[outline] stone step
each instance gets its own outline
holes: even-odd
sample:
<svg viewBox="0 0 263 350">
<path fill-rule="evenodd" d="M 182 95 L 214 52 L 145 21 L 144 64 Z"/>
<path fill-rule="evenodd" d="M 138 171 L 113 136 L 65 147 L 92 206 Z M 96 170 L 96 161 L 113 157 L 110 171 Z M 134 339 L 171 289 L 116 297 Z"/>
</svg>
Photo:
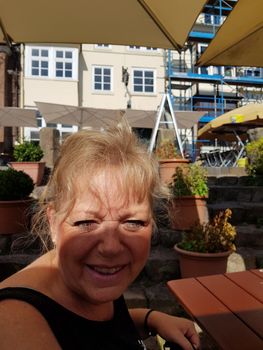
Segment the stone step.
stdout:
<svg viewBox="0 0 263 350">
<path fill-rule="evenodd" d="M 258 218 L 258 225 L 245 223 L 239 224 L 234 224 L 237 232 L 236 245 L 240 247 L 242 246 L 247 247 L 254 248 L 263 249 L 263 219 L 261 222 Z M 167 228 L 159 228 L 158 232 L 155 233 L 152 243 L 152 248 L 160 246 L 164 248 L 172 248 L 176 243 L 180 242 L 183 233 L 181 231 L 177 231 Z M 239 221 L 234 219 L 230 221 Z M 239 213 L 238 211 L 238 215 L 242 215 Z M 209 215 L 212 217 L 212 214 Z"/>
<path fill-rule="evenodd" d="M 208 207 L 209 213 L 210 218 L 214 217 L 219 211 L 222 211 L 228 208 L 232 209 L 232 214 L 231 223 L 235 225 L 246 223 L 249 224 L 259 224 L 263 219 L 263 202 L 247 202 L 225 201 L 221 201 L 223 202 L 208 203 Z"/>
<path fill-rule="evenodd" d="M 208 186 L 215 186 L 213 185 L 226 186 L 263 186 L 263 176 L 252 177 L 248 176 L 222 176 L 218 177 L 214 176 L 208 176 Z"/>
<path fill-rule="evenodd" d="M 262 203 L 263 199 L 263 187 L 255 186 L 238 186 L 234 187 L 222 186 L 214 186 L 209 188 L 209 194 L 208 203 L 216 203 L 224 201 L 250 202 L 255 203 Z"/>
<path fill-rule="evenodd" d="M 254 225 L 244 224 L 236 226 L 237 235 L 236 240 L 236 245 L 239 247 L 247 247 L 255 249 L 263 249 L 263 223 L 262 221 L 262 226 L 258 226 Z"/>
</svg>

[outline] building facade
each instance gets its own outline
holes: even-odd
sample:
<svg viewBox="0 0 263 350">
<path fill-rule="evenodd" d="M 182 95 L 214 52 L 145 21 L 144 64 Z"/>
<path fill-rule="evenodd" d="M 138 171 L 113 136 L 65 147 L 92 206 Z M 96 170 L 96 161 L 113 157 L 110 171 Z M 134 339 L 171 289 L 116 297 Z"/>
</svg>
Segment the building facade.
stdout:
<svg viewBox="0 0 263 350">
<path fill-rule="evenodd" d="M 28 108 L 36 108 L 35 102 L 44 102 L 86 107 L 116 109 L 124 109 L 129 108 L 143 110 L 157 110 L 162 98 L 165 86 L 165 69 L 163 57 L 163 50 L 143 47 L 102 45 L 80 45 L 71 46 L 59 45 L 55 46 L 45 45 L 30 45 L 22 45 L 21 55 L 23 64 L 21 78 L 21 106 Z M 76 130 L 76 127 L 61 125 L 46 125 L 45 121 L 38 113 L 38 122 L 39 128 L 25 128 L 25 137 L 37 141 L 40 127 L 49 126 L 58 128 L 62 136 Z"/>
</svg>

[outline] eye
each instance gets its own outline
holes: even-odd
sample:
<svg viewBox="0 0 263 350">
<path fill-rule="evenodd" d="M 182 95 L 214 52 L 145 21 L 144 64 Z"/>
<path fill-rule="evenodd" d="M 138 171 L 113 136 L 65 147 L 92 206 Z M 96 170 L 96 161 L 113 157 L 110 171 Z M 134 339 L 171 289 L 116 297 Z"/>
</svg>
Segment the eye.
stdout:
<svg viewBox="0 0 263 350">
<path fill-rule="evenodd" d="M 80 220 L 73 223 L 73 226 L 76 227 L 77 227 L 85 231 L 92 231 L 98 228 L 99 226 L 99 222 L 96 222 L 98 221 L 91 219 L 87 219 L 89 220 Z"/>
<path fill-rule="evenodd" d="M 142 220 L 126 220 L 123 224 L 123 225 L 126 230 L 133 231 L 137 231 L 146 226 L 147 224 L 147 222 Z"/>
</svg>

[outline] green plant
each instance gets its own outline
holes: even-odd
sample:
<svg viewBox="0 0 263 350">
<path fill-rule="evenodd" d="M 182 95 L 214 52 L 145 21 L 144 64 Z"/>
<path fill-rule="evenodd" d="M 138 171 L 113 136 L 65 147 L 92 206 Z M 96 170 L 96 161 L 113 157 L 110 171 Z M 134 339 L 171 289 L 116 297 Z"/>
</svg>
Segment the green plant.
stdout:
<svg viewBox="0 0 263 350">
<path fill-rule="evenodd" d="M 246 151 L 248 159 L 247 171 L 249 175 L 255 176 L 256 175 L 263 175 L 263 137 L 262 137 L 257 140 L 249 142 L 246 146 Z"/>
<path fill-rule="evenodd" d="M 159 146 L 156 147 L 155 152 L 156 155 L 158 159 L 173 159 L 178 157 L 177 151 L 173 141 L 166 139 L 162 141 L 161 141 L 159 145 Z"/>
<path fill-rule="evenodd" d="M 33 179 L 32 181 L 31 177 L 22 171 L 17 171 L 11 168 L 6 169 L 8 170 L 0 170 L 0 201 L 16 200 L 25 199 L 30 195 L 34 188 Z"/>
<path fill-rule="evenodd" d="M 36 162 L 40 161 L 44 154 L 40 146 L 39 145 L 32 142 L 26 141 L 24 141 L 24 142 L 14 146 L 13 156 L 14 156 L 15 161 L 22 162 Z"/>
<path fill-rule="evenodd" d="M 194 195 L 201 196 L 207 196 L 208 194 L 207 176 L 207 172 L 204 167 L 197 163 L 192 163 L 194 164 L 190 164 L 188 168 L 184 170 L 180 167 L 177 167 L 175 173 L 172 178 L 172 182 L 170 183 L 169 187 L 173 196 L 175 197 L 190 196 Z"/>
<path fill-rule="evenodd" d="M 178 245 L 179 248 L 190 251 L 205 253 L 214 253 L 228 251 L 235 251 L 236 248 L 234 242 L 236 235 L 236 228 L 227 221 L 231 218 L 232 212 L 229 208 L 224 211 L 220 211 L 210 222 L 203 224 L 198 224 L 193 227 L 189 232 L 183 234 L 183 239 Z"/>
</svg>

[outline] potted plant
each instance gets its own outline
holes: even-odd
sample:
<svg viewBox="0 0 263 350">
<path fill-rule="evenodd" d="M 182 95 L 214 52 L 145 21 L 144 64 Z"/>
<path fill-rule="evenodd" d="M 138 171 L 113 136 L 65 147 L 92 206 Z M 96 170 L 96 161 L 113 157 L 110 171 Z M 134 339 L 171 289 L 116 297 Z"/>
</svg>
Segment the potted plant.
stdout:
<svg viewBox="0 0 263 350">
<path fill-rule="evenodd" d="M 163 139 L 155 149 L 155 153 L 159 161 L 159 166 L 160 176 L 163 181 L 168 184 L 171 182 L 172 178 L 173 175 L 177 166 L 186 167 L 188 166 L 190 160 L 182 158 L 178 153 L 173 141 L 169 139 Z"/>
<path fill-rule="evenodd" d="M 174 247 L 179 256 L 181 275 L 183 278 L 222 273 L 226 272 L 227 264 L 227 260 L 229 256 L 236 248 L 234 243 L 236 236 L 236 228 L 229 223 L 232 213 L 230 209 L 226 209 L 224 212 L 222 211 L 217 214 L 210 222 L 195 225 L 189 232 L 184 232 L 182 241 Z"/>
<path fill-rule="evenodd" d="M 44 154 L 39 144 L 27 141 L 23 141 L 25 142 L 18 144 L 14 146 L 13 155 L 15 161 L 9 163 L 13 168 L 17 170 L 21 170 L 25 172 L 32 177 L 34 184 L 39 185 L 41 184 L 43 178 L 45 167 L 45 162 L 40 162 Z"/>
<path fill-rule="evenodd" d="M 26 226 L 28 222 L 26 213 L 31 204 L 32 206 L 33 199 L 29 197 L 33 190 L 34 186 L 32 178 L 28 175 L 22 171 L 17 171 L 11 168 L 4 170 L 0 170 L 0 234 L 19 233 L 24 232 Z"/>
<path fill-rule="evenodd" d="M 189 165 L 188 168 L 183 170 L 181 167 L 177 167 L 175 173 L 173 174 L 172 181 L 169 186 L 171 193 L 171 197 L 168 208 L 171 227 L 177 230 L 188 230 L 197 223 L 201 224 L 208 221 L 207 199 L 209 190 L 207 183 L 207 170 L 200 164 L 196 162 Z"/>
</svg>

